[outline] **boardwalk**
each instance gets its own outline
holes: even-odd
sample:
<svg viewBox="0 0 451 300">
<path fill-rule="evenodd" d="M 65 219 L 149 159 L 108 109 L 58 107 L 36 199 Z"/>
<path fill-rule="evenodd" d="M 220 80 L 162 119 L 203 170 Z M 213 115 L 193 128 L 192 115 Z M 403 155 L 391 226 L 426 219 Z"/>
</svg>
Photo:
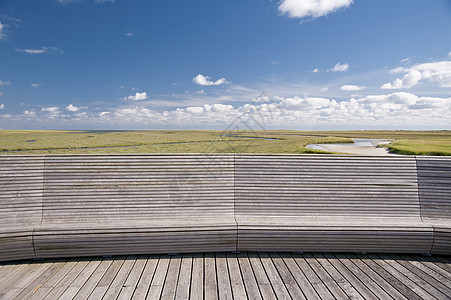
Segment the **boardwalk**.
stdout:
<svg viewBox="0 0 451 300">
<path fill-rule="evenodd" d="M 451 299 L 451 258 L 442 256 L 397 255 L 391 254 L 268 253 L 220 253 L 169 255 L 154 255 L 77 258 L 0 263 L 0 299 L 257 299 L 415 299 Z"/>
</svg>

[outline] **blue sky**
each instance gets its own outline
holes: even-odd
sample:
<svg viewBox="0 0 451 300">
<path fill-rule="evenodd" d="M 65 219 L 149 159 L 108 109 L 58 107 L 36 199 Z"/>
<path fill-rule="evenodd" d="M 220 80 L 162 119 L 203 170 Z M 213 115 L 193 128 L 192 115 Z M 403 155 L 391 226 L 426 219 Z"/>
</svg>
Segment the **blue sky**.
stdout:
<svg viewBox="0 0 451 300">
<path fill-rule="evenodd" d="M 1 0 L 0 5 L 0 129 L 225 129 L 238 118 L 263 119 L 265 129 L 329 130 L 335 129 L 451 129 L 451 2 L 447 0 L 281 0 L 212 1 L 76 0 Z"/>
</svg>

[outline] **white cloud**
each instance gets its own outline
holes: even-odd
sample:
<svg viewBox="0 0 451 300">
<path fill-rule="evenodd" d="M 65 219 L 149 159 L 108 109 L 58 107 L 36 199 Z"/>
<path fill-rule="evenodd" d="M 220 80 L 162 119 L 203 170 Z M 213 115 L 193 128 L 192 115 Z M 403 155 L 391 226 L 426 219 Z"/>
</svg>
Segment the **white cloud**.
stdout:
<svg viewBox="0 0 451 300">
<path fill-rule="evenodd" d="M 32 117 L 36 116 L 36 112 L 33 110 L 25 110 L 23 113 L 24 116 L 27 117 Z"/>
<path fill-rule="evenodd" d="M 329 14 L 338 10 L 338 9 L 345 8 L 349 7 L 353 2 L 353 0 L 282 0 L 279 5 L 279 10 L 282 14 L 286 14 L 291 18 L 309 18 L 314 19 Z"/>
<path fill-rule="evenodd" d="M 227 83 L 226 79 L 225 78 L 221 78 L 215 81 L 210 81 L 210 78 L 201 74 L 199 74 L 191 80 L 195 83 L 199 85 L 206 86 L 219 85 Z"/>
<path fill-rule="evenodd" d="M 397 78 L 392 82 L 386 83 L 381 86 L 382 89 L 407 89 L 417 85 L 423 80 L 427 80 L 430 82 L 437 83 L 441 87 L 451 87 L 451 61 L 439 61 L 441 62 L 425 63 L 416 65 L 410 68 L 397 68 L 390 71 L 393 73 L 406 73 L 402 78 Z"/>
<path fill-rule="evenodd" d="M 0 86 L 6 85 L 10 85 L 10 81 L 5 81 L 7 82 L 3 81 L 0 80 Z"/>
<path fill-rule="evenodd" d="M 352 85 L 344 85 L 340 87 L 341 90 L 346 91 L 359 91 L 364 89 L 366 88 L 362 86 Z"/>
<path fill-rule="evenodd" d="M 59 111 L 59 108 L 57 107 L 49 107 L 45 108 L 42 108 L 41 110 L 42 112 L 55 113 Z"/>
<path fill-rule="evenodd" d="M 195 114 L 199 114 L 204 112 L 204 108 L 202 107 L 187 107 L 186 110 L 187 112 Z"/>
<path fill-rule="evenodd" d="M 400 60 L 401 63 L 406 63 L 410 62 L 411 58 L 410 60 L 410 57 L 406 57 L 406 58 Z"/>
<path fill-rule="evenodd" d="M 146 92 L 136 92 L 136 94 L 135 95 L 131 95 L 127 97 L 124 97 L 124 100 L 133 101 L 137 101 L 144 100 L 148 98 L 148 96 Z"/>
<path fill-rule="evenodd" d="M 333 68 L 329 69 L 329 71 L 338 72 L 343 72 L 348 71 L 349 68 L 349 64 L 345 63 L 346 64 L 340 64 L 340 62 L 338 62 Z"/>
<path fill-rule="evenodd" d="M 318 73 L 319 71 L 318 67 L 317 69 L 316 67 L 312 72 L 314 73 Z"/>
<path fill-rule="evenodd" d="M 134 33 L 132 32 L 128 32 L 124 34 L 126 35 L 124 36 L 130 37 L 134 35 Z"/>
<path fill-rule="evenodd" d="M 451 50 L 448 54 L 448 55 L 451 59 Z"/>
<path fill-rule="evenodd" d="M 66 108 L 66 110 L 71 112 L 75 112 L 79 111 L 79 108 L 73 105 L 74 104 L 69 104 Z"/>
<path fill-rule="evenodd" d="M 0 20 L 0 39 L 2 39 L 5 35 L 3 31 L 5 27 Z"/>
<path fill-rule="evenodd" d="M 0 109 L 4 109 L 5 107 L 5 105 L 4 104 L 0 104 Z"/>
<path fill-rule="evenodd" d="M 40 49 L 15 49 L 16 52 L 28 54 L 35 54 L 54 53 L 63 53 L 63 51 L 57 47 L 53 47 L 43 47 Z"/>
<path fill-rule="evenodd" d="M 43 84 L 40 83 L 33 83 L 29 85 L 34 88 L 39 87 Z"/>
<path fill-rule="evenodd" d="M 198 91 L 197 90 L 196 94 L 201 95 L 206 95 L 206 93 L 204 89 L 202 89 Z"/>
</svg>

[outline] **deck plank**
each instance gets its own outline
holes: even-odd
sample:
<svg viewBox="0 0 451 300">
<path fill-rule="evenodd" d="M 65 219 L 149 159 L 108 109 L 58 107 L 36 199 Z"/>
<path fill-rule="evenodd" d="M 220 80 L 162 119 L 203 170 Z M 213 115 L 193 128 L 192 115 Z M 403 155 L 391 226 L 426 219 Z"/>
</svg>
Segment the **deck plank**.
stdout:
<svg viewBox="0 0 451 300">
<path fill-rule="evenodd" d="M 330 253 L 323 254 L 330 264 L 333 265 L 336 270 L 355 288 L 364 299 L 378 299 L 372 291 L 365 285 L 359 280 L 359 278 L 354 275 L 340 260 Z"/>
<path fill-rule="evenodd" d="M 190 295 L 190 283 L 192 274 L 193 256 L 192 254 L 183 254 L 183 256 L 181 264 L 179 277 L 176 290 L 176 295 L 175 299 L 178 300 L 188 300 Z"/>
<path fill-rule="evenodd" d="M 182 256 L 181 255 L 177 255 L 175 256 L 171 256 L 170 262 L 168 268 L 168 270 L 163 288 L 161 299 L 175 299 L 177 285 L 180 271 L 181 261 Z"/>
<path fill-rule="evenodd" d="M 92 292 L 96 287 L 115 259 L 113 258 L 106 258 L 101 261 L 93 272 L 88 278 L 84 283 L 83 286 L 79 287 L 78 284 L 74 285 L 74 290 L 76 290 L 76 293 L 73 299 L 77 300 L 78 299 L 88 299 Z M 66 298 L 64 299 L 69 299 L 68 294 L 72 292 L 68 291 L 69 292 L 62 295 Z M 80 277 L 80 281 L 86 278 Z"/>
<path fill-rule="evenodd" d="M 145 267 L 137 286 L 135 292 L 134 290 L 133 299 L 146 299 L 151 284 L 155 274 L 156 269 L 159 263 L 159 260 L 160 256 L 156 255 L 151 255 L 147 260 Z"/>
<path fill-rule="evenodd" d="M 202 253 L 195 253 L 193 257 L 192 276 L 191 280 L 191 284 L 190 299 L 197 300 L 202 300 L 203 298 L 203 292 L 204 280 L 203 282 L 204 274 L 204 258 Z"/>
<path fill-rule="evenodd" d="M 253 299 L 257 300 L 262 299 L 256 279 L 250 263 L 248 255 L 245 253 L 241 253 L 237 255 L 238 259 L 238 261 L 242 276 L 248 299 Z"/>
<path fill-rule="evenodd" d="M 254 272 L 257 283 L 261 294 L 263 299 L 265 300 L 270 299 L 275 299 L 276 297 L 275 293 L 273 289 L 265 271 L 258 253 L 254 252 L 250 252 L 248 255 L 251 266 Z"/>
<path fill-rule="evenodd" d="M 0 277 L 0 299 L 57 299 L 61 300 L 76 299 L 190 299 L 365 299 L 451 299 L 450 281 L 451 275 L 444 267 L 448 267 L 449 258 L 445 256 L 428 256 L 395 254 L 329 253 L 252 252 L 246 253 L 217 252 L 219 253 L 192 253 L 177 255 L 152 255 L 79 258 L 18 262 L 1 265 L 4 274 L 11 274 L 11 277 Z"/>
<path fill-rule="evenodd" d="M 123 286 L 117 299 L 120 300 L 128 300 L 132 298 L 133 293 L 137 287 L 140 278 L 144 271 L 147 262 L 148 256 L 149 255 L 141 255 L 137 257 L 137 258 Z"/>
<path fill-rule="evenodd" d="M 213 253 L 207 253 L 204 257 L 204 262 L 205 274 L 204 283 L 205 299 L 217 300 L 218 298 L 218 287 L 216 271 L 215 258 Z"/>
<path fill-rule="evenodd" d="M 268 253 L 264 252 L 259 254 L 262 262 L 262 264 L 265 270 L 272 287 L 276 295 L 277 299 L 291 299 L 289 292 L 283 282 L 278 273 L 276 268 L 273 263 Z"/>
<path fill-rule="evenodd" d="M 396 260 L 385 254 L 379 254 L 378 256 L 382 258 L 390 264 L 397 270 L 414 282 L 434 297 L 440 299 L 446 296 L 437 288 L 432 285 L 428 282 L 417 272 L 412 271 L 407 268 L 400 262 Z"/>
<path fill-rule="evenodd" d="M 170 256 L 166 255 L 164 255 L 160 257 L 158 264 L 147 295 L 146 298 L 153 299 L 159 299 L 161 295 L 163 289 L 167 274 L 170 262 Z"/>
<path fill-rule="evenodd" d="M 237 255 L 228 253 L 227 256 L 228 267 L 229 271 L 232 290 L 234 300 L 235 299 L 245 299 L 248 297 L 247 296 L 243 281 L 242 276 L 238 262 Z"/>
<path fill-rule="evenodd" d="M 216 254 L 216 269 L 218 285 L 218 298 L 221 300 L 233 300 L 232 288 L 231 287 L 228 267 L 227 265 L 227 261 L 225 253 L 221 252 Z"/>
<path fill-rule="evenodd" d="M 333 299 L 333 296 L 324 284 L 301 254 L 294 254 L 293 256 L 298 266 L 308 279 L 310 283 L 315 290 L 321 298 L 322 299 Z"/>
</svg>

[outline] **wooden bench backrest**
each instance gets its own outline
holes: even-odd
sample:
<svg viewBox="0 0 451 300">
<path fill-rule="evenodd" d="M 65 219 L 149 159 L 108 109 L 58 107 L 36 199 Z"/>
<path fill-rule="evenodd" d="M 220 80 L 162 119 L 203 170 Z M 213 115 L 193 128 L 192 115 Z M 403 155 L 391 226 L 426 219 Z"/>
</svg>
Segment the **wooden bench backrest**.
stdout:
<svg viewBox="0 0 451 300">
<path fill-rule="evenodd" d="M 420 202 L 422 218 L 441 219 L 451 220 L 451 158 L 447 157 L 417 157 Z"/>
<path fill-rule="evenodd" d="M 43 190 L 44 156 L 0 156 L 0 227 L 19 225 L 19 224 L 30 225 L 39 224 L 41 220 L 42 212 Z"/>
<path fill-rule="evenodd" d="M 184 217 L 204 217 L 233 216 L 234 203 L 233 186 L 233 156 L 227 155 L 175 155 L 98 155 L 46 156 L 44 215 L 44 221 L 79 221 L 106 220 L 118 218 L 131 220 L 138 219 Z"/>
<path fill-rule="evenodd" d="M 237 155 L 235 159 L 235 182 L 236 214 L 252 216 L 338 216 L 371 217 L 420 217 L 416 165 L 415 157 L 386 157 L 322 156 L 258 155 Z"/>
</svg>

